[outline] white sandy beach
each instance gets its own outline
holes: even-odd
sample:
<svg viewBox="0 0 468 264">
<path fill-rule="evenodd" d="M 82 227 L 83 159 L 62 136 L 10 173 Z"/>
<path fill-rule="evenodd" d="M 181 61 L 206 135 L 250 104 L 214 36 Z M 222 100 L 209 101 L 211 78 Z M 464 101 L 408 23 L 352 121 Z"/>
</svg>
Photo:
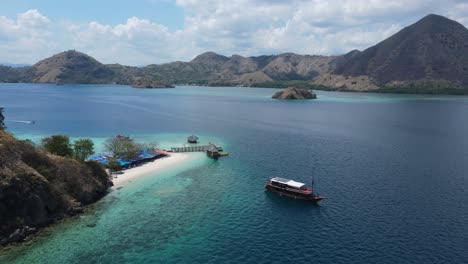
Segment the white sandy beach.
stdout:
<svg viewBox="0 0 468 264">
<path fill-rule="evenodd" d="M 138 177 L 150 174 L 153 174 L 163 170 L 169 167 L 175 166 L 179 165 L 190 158 L 190 154 L 182 153 L 171 153 L 170 156 L 153 161 L 134 168 L 128 169 L 123 171 L 123 174 L 116 174 L 117 178 L 113 178 L 114 187 L 121 186 Z"/>
</svg>

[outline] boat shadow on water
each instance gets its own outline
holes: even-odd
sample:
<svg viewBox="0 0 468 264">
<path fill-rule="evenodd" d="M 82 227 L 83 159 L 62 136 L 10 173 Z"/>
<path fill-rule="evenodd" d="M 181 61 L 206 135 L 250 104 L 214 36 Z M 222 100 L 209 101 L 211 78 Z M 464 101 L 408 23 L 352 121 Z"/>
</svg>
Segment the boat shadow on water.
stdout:
<svg viewBox="0 0 468 264">
<path fill-rule="evenodd" d="M 275 193 L 270 192 L 266 190 L 264 191 L 266 198 L 267 202 L 269 202 L 274 205 L 279 207 L 290 208 L 294 207 L 299 209 L 302 208 L 320 208 L 321 206 L 320 204 L 316 202 L 298 199 L 296 199 Z"/>
</svg>

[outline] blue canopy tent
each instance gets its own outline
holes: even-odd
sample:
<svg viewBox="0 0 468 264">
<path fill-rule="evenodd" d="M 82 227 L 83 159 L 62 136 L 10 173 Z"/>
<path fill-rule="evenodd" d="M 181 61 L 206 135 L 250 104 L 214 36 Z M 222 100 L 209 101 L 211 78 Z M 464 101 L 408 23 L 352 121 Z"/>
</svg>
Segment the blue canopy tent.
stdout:
<svg viewBox="0 0 468 264">
<path fill-rule="evenodd" d="M 138 152 L 138 157 L 131 159 L 126 159 L 120 158 L 115 160 L 124 168 L 128 168 L 132 166 L 132 165 L 136 165 L 143 162 L 154 159 L 157 159 L 158 157 L 168 155 L 159 152 L 156 150 L 157 149 L 148 151 L 146 148 Z M 111 160 L 116 159 L 110 155 L 104 154 L 96 154 L 98 155 L 93 155 L 88 158 L 88 160 L 93 161 L 95 161 L 107 166 L 109 164 L 109 160 Z"/>
</svg>

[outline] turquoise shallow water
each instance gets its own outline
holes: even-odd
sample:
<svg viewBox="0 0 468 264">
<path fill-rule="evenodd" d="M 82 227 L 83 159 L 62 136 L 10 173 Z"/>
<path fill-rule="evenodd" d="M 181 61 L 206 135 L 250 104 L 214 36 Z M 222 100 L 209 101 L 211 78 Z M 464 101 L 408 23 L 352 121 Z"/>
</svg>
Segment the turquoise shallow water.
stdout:
<svg viewBox="0 0 468 264">
<path fill-rule="evenodd" d="M 8 129 L 19 137 L 36 139 L 54 133 L 64 133 L 74 137 L 91 137 L 100 146 L 105 138 L 119 134 L 130 135 L 140 141 L 157 141 L 164 147 L 183 144 L 185 137 L 194 133 L 209 141 L 223 145 L 231 155 L 216 162 L 200 155 L 181 166 L 139 179 L 118 190 L 113 190 L 84 214 L 51 227 L 29 243 L 0 252 L 0 262 L 11 263 L 346 263 L 467 263 L 468 259 L 465 248 L 468 237 L 467 181 L 468 135 L 468 97 L 391 95 L 354 93 L 318 92 L 319 99 L 312 101 L 286 102 L 269 99 L 276 89 L 196 87 L 181 87 L 165 90 L 142 90 L 121 86 L 2 84 L 0 88 L 0 104 L 5 105 Z M 279 198 L 264 192 L 262 188 L 270 176 L 282 176 L 308 182 L 315 176 L 318 192 L 331 198 L 318 206 Z M 35 120 L 35 125 L 17 122 Z"/>
</svg>

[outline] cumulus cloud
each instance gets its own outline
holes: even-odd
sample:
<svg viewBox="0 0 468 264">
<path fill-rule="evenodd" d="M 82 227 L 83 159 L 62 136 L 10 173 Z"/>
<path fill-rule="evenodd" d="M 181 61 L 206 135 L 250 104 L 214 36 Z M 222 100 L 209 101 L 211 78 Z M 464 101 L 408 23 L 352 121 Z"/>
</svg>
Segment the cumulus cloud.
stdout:
<svg viewBox="0 0 468 264">
<path fill-rule="evenodd" d="M 59 46 L 63 50 L 73 48 L 87 53 L 106 63 L 118 63 L 134 65 L 141 65 L 179 60 L 188 60 L 205 51 L 212 51 L 226 55 L 237 54 L 247 56 L 288 52 L 327 55 L 342 54 L 354 49 L 364 49 L 375 44 L 430 13 L 441 14 L 468 26 L 468 5 L 464 1 L 450 0 L 443 3 L 435 0 L 341 0 L 294 0 L 290 1 L 272 0 L 176 0 L 175 4 L 184 10 L 184 26 L 177 30 L 170 30 L 165 26 L 146 19 L 131 17 L 121 23 L 111 25 L 92 21 L 82 24 L 71 21 L 64 23 L 55 23 L 35 10 L 30 10 L 17 16 L 16 20 L 0 16 L 0 45 L 7 43 L 21 43 L 20 39 L 34 39 L 43 48 Z M 51 29 L 51 24 L 61 24 L 59 28 Z M 62 36 L 56 45 L 51 43 L 58 39 L 58 35 Z"/>
<path fill-rule="evenodd" d="M 176 48 L 181 46 L 177 41 L 177 32 L 169 32 L 168 28 L 145 19 L 140 19 L 136 17 L 132 17 L 127 19 L 126 23 L 114 25 L 105 25 L 94 21 L 83 25 L 70 25 L 67 30 L 72 36 L 73 47 L 86 52 L 95 57 L 109 63 L 122 63 L 134 65 L 140 65 L 165 62 L 172 60 L 173 56 L 177 54 Z"/>
<path fill-rule="evenodd" d="M 23 63 L 31 62 L 31 59 L 37 60 L 50 53 L 50 51 L 55 49 L 59 46 L 53 41 L 51 41 L 52 32 L 50 30 L 50 20 L 46 17 L 40 14 L 38 10 L 29 10 L 25 12 L 18 14 L 15 20 L 4 16 L 0 16 L 0 52 L 1 60 L 4 61 Z"/>
<path fill-rule="evenodd" d="M 447 15 L 449 18 L 454 19 L 459 22 L 463 24 L 466 27 L 468 27 L 468 3 L 467 3 L 463 1 L 462 2 L 456 3 L 453 6 L 449 11 L 448 9 Z"/>
<path fill-rule="evenodd" d="M 357 0 L 331 1 L 314 0 L 304 1 L 273 1 L 263 0 L 249 1 L 245 0 L 225 1 L 178 0 L 177 3 L 186 10 L 186 19 L 184 31 L 191 35 L 197 47 L 224 52 L 225 54 L 238 53 L 242 55 L 256 55 L 266 53 L 279 53 L 288 51 L 302 53 L 327 55 L 344 53 L 352 49 L 363 49 L 391 35 L 403 27 L 401 18 L 414 16 L 420 13 L 419 17 L 425 15 L 424 9 L 428 1 L 416 0 L 410 2 L 406 1 Z"/>
</svg>

